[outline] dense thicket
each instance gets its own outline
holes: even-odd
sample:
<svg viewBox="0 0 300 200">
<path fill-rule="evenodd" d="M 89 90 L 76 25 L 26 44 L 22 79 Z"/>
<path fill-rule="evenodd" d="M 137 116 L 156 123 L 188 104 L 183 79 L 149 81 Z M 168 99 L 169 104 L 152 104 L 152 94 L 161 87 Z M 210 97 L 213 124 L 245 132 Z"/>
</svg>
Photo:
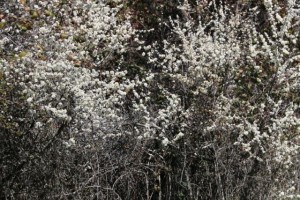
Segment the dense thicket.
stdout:
<svg viewBox="0 0 300 200">
<path fill-rule="evenodd" d="M 277 1 L 273 0 L 250 1 L 214 0 L 151 1 L 145 0 L 87 0 L 19 1 L 2 0 L 0 4 L 0 193 L 0 199 L 223 199 L 300 199 L 299 175 L 300 107 L 300 2 L 296 0 Z"/>
</svg>

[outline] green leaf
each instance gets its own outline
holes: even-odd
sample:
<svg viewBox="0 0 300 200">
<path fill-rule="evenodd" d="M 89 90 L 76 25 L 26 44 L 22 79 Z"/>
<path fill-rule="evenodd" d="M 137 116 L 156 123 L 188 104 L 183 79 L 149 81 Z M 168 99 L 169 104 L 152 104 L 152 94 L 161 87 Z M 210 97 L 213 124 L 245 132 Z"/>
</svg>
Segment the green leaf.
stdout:
<svg viewBox="0 0 300 200">
<path fill-rule="evenodd" d="M 5 27 L 6 23 L 7 22 L 0 22 L 0 29 L 3 29 Z"/>
<path fill-rule="evenodd" d="M 20 59 L 21 58 L 25 57 L 25 56 L 29 53 L 25 51 L 21 51 L 19 54 Z"/>
<path fill-rule="evenodd" d="M 30 10 L 30 14 L 33 19 L 37 19 L 39 17 L 39 13 L 35 10 Z"/>
</svg>

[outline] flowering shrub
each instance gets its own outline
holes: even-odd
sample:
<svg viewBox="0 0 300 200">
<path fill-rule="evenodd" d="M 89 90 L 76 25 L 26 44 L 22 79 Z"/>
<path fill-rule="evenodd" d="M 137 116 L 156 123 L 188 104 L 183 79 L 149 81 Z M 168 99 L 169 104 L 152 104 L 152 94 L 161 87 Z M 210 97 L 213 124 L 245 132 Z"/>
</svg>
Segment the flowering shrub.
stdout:
<svg viewBox="0 0 300 200">
<path fill-rule="evenodd" d="M 173 32 L 173 36 L 150 48 L 148 53 L 150 57 L 149 62 L 161 69 L 160 75 L 169 77 L 171 82 L 176 83 L 180 85 L 181 90 L 173 90 L 175 84 L 168 88 L 171 92 L 181 96 L 181 100 L 188 99 L 188 105 L 184 115 L 188 116 L 187 127 L 194 130 L 185 135 L 186 140 L 195 139 L 191 134 L 201 134 L 210 138 L 191 150 L 198 154 L 200 148 L 207 148 L 208 144 L 215 153 L 215 158 L 219 191 L 219 198 L 235 198 L 237 194 L 231 191 L 240 190 L 241 198 L 256 198 L 261 189 L 260 182 L 256 177 L 265 177 L 268 181 L 272 181 L 278 177 L 287 176 L 287 169 L 298 170 L 292 167 L 297 162 L 299 134 L 299 102 L 294 100 L 299 88 L 298 68 L 299 48 L 295 47 L 298 42 L 294 31 L 299 28 L 296 1 L 289 1 L 285 7 L 265 1 L 264 5 L 268 19 L 269 27 L 268 32 L 259 32 L 253 19 L 240 13 L 233 15 L 228 15 L 229 10 L 226 6 L 220 8 L 209 23 L 203 25 L 203 20 L 194 21 L 188 16 L 183 20 L 179 18 L 170 20 L 169 24 Z M 287 180 L 286 186 L 281 181 L 279 188 L 277 184 L 268 183 L 267 190 L 274 191 L 268 198 L 279 195 L 281 191 L 295 185 L 295 181 Z M 229 179 L 240 173 L 246 178 L 241 182 L 236 179 Z M 241 157 L 237 164 L 234 157 L 225 163 L 223 158 L 230 156 Z M 191 10 L 187 2 L 180 7 L 187 13 Z M 193 117 L 200 120 L 199 125 L 195 124 Z M 255 12 L 259 8 L 255 7 L 248 12 Z M 189 189 L 191 194 L 195 191 L 191 186 Z M 284 170 L 278 169 L 278 165 L 282 166 Z M 247 23 L 241 22 L 241 17 Z M 200 101 L 207 101 L 210 103 L 204 103 Z M 224 172 L 232 169 L 232 172 Z"/>
<path fill-rule="evenodd" d="M 252 199 L 297 198 L 299 194 L 298 174 L 299 152 L 299 60 L 299 10 L 296 0 L 289 0 L 282 4 L 267 0 L 260 4 L 240 2 L 233 3 L 222 1 L 183 1 L 178 3 L 148 2 L 65 0 L 31 2 L 21 1 L 1 5 L 0 22 L 0 53 L 2 57 L 0 61 L 0 104 L 3 108 L 0 114 L 0 132 L 3 139 L 0 145 L 1 161 L 0 198 L 58 199 L 64 198 L 111 199 Z M 156 12 L 142 16 L 140 6 L 145 4 L 151 7 L 143 8 L 146 14 L 151 8 Z M 158 21 L 148 21 L 154 14 Z M 167 13 L 169 9 L 178 15 Z M 265 27 L 261 30 L 261 21 Z"/>
</svg>

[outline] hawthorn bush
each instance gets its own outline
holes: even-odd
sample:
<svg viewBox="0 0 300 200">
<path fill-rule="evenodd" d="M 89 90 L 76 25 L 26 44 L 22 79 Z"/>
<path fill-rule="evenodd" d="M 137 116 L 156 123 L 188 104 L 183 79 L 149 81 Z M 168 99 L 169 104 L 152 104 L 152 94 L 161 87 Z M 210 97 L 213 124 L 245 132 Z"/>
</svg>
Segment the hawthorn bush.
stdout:
<svg viewBox="0 0 300 200">
<path fill-rule="evenodd" d="M 99 0 L 11 1 L 5 0 L 0 5 L 0 92 L 0 135 L 0 198 L 7 199 L 293 199 L 300 198 L 299 173 L 300 110 L 299 106 L 300 78 L 300 9 L 298 0 L 274 1 L 270 0 L 256 1 L 195 0 L 171 1 L 145 1 Z"/>
</svg>

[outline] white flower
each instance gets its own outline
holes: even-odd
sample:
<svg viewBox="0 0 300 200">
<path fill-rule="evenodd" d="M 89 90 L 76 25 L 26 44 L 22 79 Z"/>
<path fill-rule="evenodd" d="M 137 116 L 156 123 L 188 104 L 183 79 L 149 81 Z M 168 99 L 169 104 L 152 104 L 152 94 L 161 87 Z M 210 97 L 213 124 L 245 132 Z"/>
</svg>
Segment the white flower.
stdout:
<svg viewBox="0 0 300 200">
<path fill-rule="evenodd" d="M 33 100 L 32 96 L 31 98 L 30 96 L 27 100 L 28 103 L 31 103 Z"/>
<path fill-rule="evenodd" d="M 182 138 L 184 135 L 182 132 L 179 132 L 173 140 L 175 142 Z"/>
<path fill-rule="evenodd" d="M 162 143 L 165 147 L 166 146 L 171 142 L 166 138 L 165 137 L 162 141 Z"/>
<path fill-rule="evenodd" d="M 69 139 L 69 144 L 74 145 L 76 144 L 76 142 L 74 138 L 73 137 Z"/>
<path fill-rule="evenodd" d="M 39 30 L 40 33 L 45 34 L 51 31 L 49 29 L 45 27 L 41 27 Z"/>
<path fill-rule="evenodd" d="M 288 52 L 285 48 L 282 50 L 284 54 L 289 55 L 290 54 L 289 50 Z"/>
</svg>

